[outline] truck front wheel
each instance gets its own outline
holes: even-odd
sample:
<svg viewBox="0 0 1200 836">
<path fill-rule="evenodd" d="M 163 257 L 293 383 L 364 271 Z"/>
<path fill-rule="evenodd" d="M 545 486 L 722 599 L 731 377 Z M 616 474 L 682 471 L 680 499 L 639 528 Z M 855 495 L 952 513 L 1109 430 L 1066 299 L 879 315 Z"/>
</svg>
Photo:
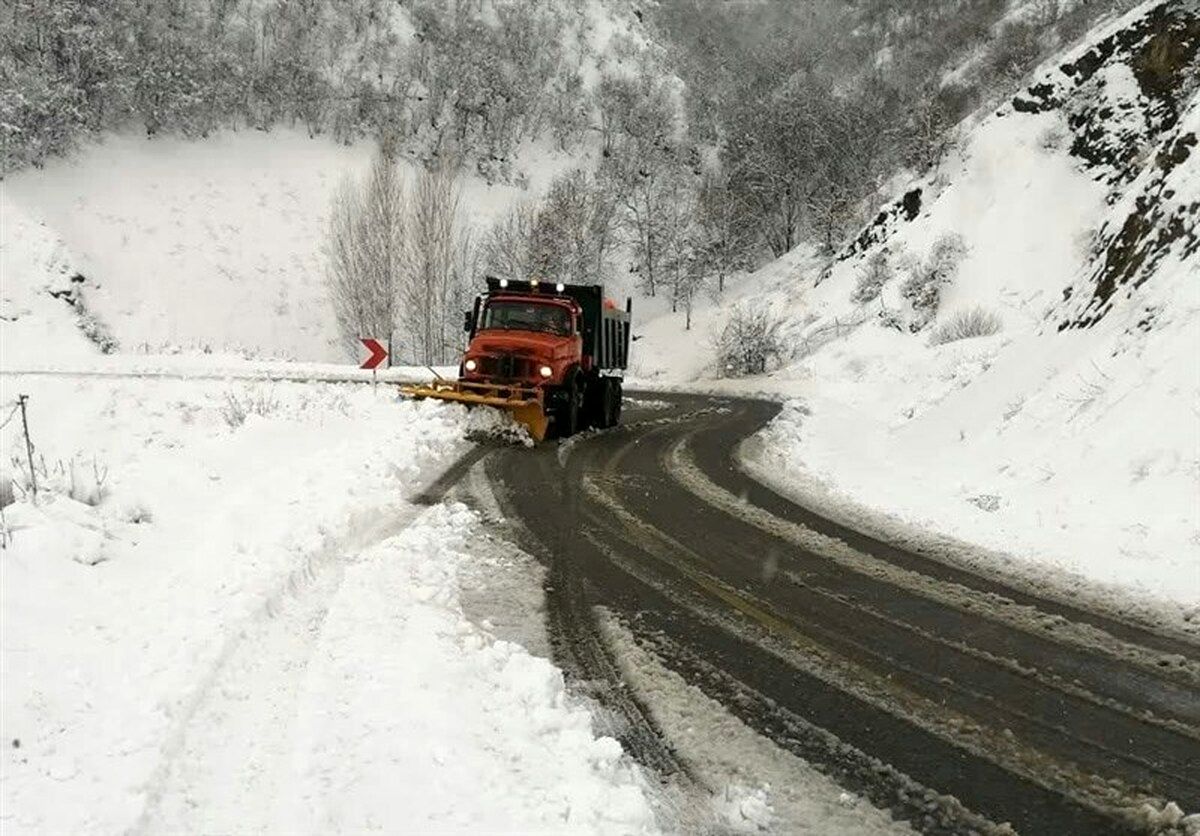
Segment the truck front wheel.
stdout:
<svg viewBox="0 0 1200 836">
<path fill-rule="evenodd" d="M 563 390 L 564 402 L 560 407 L 555 421 L 556 425 L 556 433 L 559 437 L 566 438 L 574 435 L 579 430 L 584 392 L 579 373 L 571 374 Z"/>
</svg>

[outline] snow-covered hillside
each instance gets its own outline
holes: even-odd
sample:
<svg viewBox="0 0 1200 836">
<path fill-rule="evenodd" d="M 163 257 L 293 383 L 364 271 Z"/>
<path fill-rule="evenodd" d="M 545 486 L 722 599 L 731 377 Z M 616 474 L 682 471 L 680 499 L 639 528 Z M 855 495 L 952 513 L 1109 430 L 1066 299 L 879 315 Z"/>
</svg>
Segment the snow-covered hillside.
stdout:
<svg viewBox="0 0 1200 836">
<path fill-rule="evenodd" d="M 1200 271 L 1197 59 L 1200 16 L 1194 3 L 1146 3 L 1039 70 L 1027 89 L 995 112 L 961 125 L 959 149 L 931 175 L 909 185 L 831 264 L 800 248 L 743 281 L 724 301 L 699 313 L 695 334 L 682 334 L 680 317 L 664 316 L 641 327 L 639 374 L 657 382 L 712 378 L 712 352 L 695 336 L 716 332 L 734 304 L 766 306 L 780 317 L 789 356 L 768 376 L 725 385 L 735 389 L 769 391 L 797 398 L 765 436 L 758 463 L 766 475 L 856 513 L 863 506 L 893 514 L 891 522 L 925 534 L 946 533 L 1012 556 L 1011 571 L 1038 573 L 1041 564 L 1176 601 L 1195 617 L 1200 594 Z M 903 290 L 937 245 L 962 257 L 943 283 L 932 322 Z M 999 333 L 943 342 L 938 329 L 975 308 L 998 319 Z M 882 264 L 884 280 L 876 299 L 859 288 L 872 265 Z"/>
</svg>

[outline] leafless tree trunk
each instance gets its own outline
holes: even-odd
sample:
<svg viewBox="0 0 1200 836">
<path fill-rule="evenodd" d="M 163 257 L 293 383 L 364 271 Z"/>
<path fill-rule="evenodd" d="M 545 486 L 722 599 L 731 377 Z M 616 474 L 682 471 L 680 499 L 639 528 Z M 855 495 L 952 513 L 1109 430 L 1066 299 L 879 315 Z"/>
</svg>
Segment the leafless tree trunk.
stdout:
<svg viewBox="0 0 1200 836">
<path fill-rule="evenodd" d="M 448 166 L 421 172 L 412 196 L 409 215 L 405 254 L 407 269 L 402 292 L 401 318 L 408 341 L 409 354 L 418 362 L 429 364 L 442 362 L 450 336 L 450 306 L 459 296 L 453 289 L 455 229 L 461 192 L 453 171 Z"/>
<path fill-rule="evenodd" d="M 327 282 L 341 333 L 349 351 L 354 355 L 359 351 L 358 338 L 363 337 L 389 338 L 394 327 L 405 240 L 405 187 L 395 165 L 382 154 L 378 153 L 365 180 L 345 179 L 333 200 L 327 246 Z"/>
<path fill-rule="evenodd" d="M 533 265 L 532 245 L 538 210 L 530 203 L 522 203 L 512 209 L 488 229 L 481 246 L 481 256 L 484 267 L 488 273 L 501 277 L 524 280 L 532 275 Z"/>
</svg>

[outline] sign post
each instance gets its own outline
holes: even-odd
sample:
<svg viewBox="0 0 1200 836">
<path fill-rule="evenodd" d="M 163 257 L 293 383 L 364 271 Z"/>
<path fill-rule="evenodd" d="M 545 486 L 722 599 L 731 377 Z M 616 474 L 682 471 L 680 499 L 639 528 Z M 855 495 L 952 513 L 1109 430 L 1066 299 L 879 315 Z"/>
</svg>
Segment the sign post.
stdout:
<svg viewBox="0 0 1200 836">
<path fill-rule="evenodd" d="M 375 338 L 360 338 L 360 342 L 371 352 L 370 356 L 363 362 L 360 368 L 367 369 L 372 371 L 372 378 L 373 390 L 377 389 L 377 368 L 385 359 L 389 359 L 390 351 L 386 348 Z"/>
</svg>

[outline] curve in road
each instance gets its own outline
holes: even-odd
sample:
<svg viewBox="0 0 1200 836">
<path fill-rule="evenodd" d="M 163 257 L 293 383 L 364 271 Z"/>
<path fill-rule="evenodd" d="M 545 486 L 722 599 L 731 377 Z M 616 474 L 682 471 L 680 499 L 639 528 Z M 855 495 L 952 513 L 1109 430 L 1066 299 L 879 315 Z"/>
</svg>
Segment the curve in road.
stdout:
<svg viewBox="0 0 1200 836">
<path fill-rule="evenodd" d="M 782 496 L 744 474 L 732 451 L 776 414 L 777 405 L 749 400 L 654 394 L 654 402 L 630 400 L 623 427 L 529 450 L 493 449 L 483 460 L 503 508 L 523 533 L 521 543 L 548 563 L 547 596 L 557 660 L 580 680 L 605 681 L 629 720 L 628 740 L 635 755 L 660 772 L 687 771 L 655 729 L 649 712 L 621 683 L 595 626 L 594 607 L 603 605 L 672 668 L 756 730 L 925 833 L 982 832 L 1007 822 L 1020 832 L 1098 834 L 1149 831 L 1145 808 L 1174 801 L 1191 813 L 1200 803 L 1200 648 L 1185 637 L 1165 634 L 1121 617 L 1035 594 L 997 576 L 943 562 L 855 531 Z"/>
</svg>

